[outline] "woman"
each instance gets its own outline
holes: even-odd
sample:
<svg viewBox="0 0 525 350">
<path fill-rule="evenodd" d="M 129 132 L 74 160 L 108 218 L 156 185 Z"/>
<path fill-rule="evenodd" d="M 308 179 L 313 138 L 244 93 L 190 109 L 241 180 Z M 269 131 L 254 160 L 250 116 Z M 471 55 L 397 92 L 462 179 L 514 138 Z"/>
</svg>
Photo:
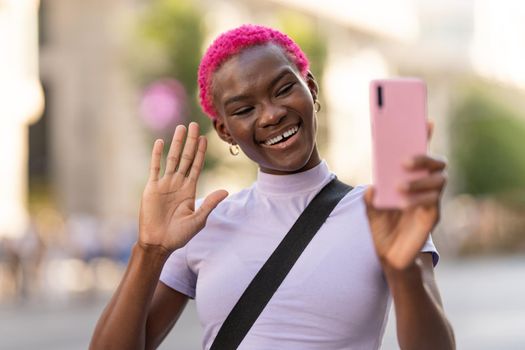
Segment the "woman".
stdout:
<svg viewBox="0 0 525 350">
<path fill-rule="evenodd" d="M 98 322 L 91 344 L 91 349 L 150 349 L 158 346 L 176 322 L 189 298 L 195 298 L 200 320 L 204 327 L 203 348 L 209 348 L 222 323 L 254 276 L 316 193 L 334 177 L 318 153 L 316 142 L 318 99 L 318 85 L 308 69 L 308 61 L 298 46 L 284 34 L 266 27 L 245 25 L 222 34 L 206 51 L 199 69 L 199 85 L 202 108 L 210 117 L 220 138 L 230 144 L 233 155 L 238 147 L 259 166 L 258 178 L 253 186 L 230 196 L 223 190 L 214 192 L 195 204 L 195 190 L 206 152 L 206 139 L 200 135 L 197 123 L 176 127 L 168 154 L 164 175 L 159 175 L 163 141 L 158 139 L 153 146 L 150 174 L 141 203 L 139 236 L 121 283 Z M 395 307 L 399 343 L 402 349 L 451 349 L 455 347 L 452 330 L 444 314 L 432 270 L 438 256 L 428 234 L 438 222 L 439 200 L 445 183 L 444 162 L 424 154 L 408 161 L 406 167 L 412 171 L 427 169 L 429 175 L 422 179 L 404 184 L 401 188 L 407 203 L 407 209 L 392 211 L 378 210 L 372 206 L 373 187 L 358 186 L 343 198 L 301 256 L 242 342 L 241 349 L 379 349 L 391 299 Z"/>
</svg>

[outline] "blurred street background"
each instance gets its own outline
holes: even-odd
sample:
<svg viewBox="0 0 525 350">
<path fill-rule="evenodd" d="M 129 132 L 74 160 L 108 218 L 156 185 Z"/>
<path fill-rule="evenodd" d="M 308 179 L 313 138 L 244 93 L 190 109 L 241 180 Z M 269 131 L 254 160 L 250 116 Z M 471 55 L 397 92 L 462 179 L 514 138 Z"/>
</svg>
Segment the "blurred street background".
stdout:
<svg viewBox="0 0 525 350">
<path fill-rule="evenodd" d="M 289 34 L 306 52 L 321 89 L 318 140 L 321 154 L 340 178 L 353 185 L 371 182 L 369 102 L 368 84 L 371 79 L 401 76 L 420 76 L 428 84 L 428 116 L 436 123 L 430 152 L 448 157 L 449 182 L 443 201 L 441 223 L 432 236 L 442 256 L 436 272 L 446 311 L 456 331 L 458 349 L 525 349 L 525 112 L 525 2 L 508 0 L 367 0 L 113 0 L 0 0 L 0 349 L 86 349 L 97 318 L 120 279 L 137 235 L 137 215 L 143 187 L 147 178 L 150 150 L 154 138 L 169 140 L 176 125 L 198 121 L 210 140 L 206 167 L 199 184 L 200 196 L 222 187 L 233 192 L 253 183 L 257 170 L 245 156 L 232 157 L 198 107 L 196 86 L 197 66 L 204 50 L 218 33 L 247 22 L 273 26 Z M 162 349 L 200 349 L 200 328 L 192 302 Z M 384 349 L 397 349 L 393 317 L 384 338 Z"/>
</svg>

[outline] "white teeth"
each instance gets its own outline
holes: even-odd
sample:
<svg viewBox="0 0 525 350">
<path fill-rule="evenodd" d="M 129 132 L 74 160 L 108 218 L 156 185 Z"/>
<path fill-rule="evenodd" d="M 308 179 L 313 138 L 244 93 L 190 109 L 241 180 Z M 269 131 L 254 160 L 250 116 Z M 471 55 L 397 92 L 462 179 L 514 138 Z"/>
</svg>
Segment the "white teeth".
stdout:
<svg viewBox="0 0 525 350">
<path fill-rule="evenodd" d="M 298 126 L 295 126 L 290 129 L 284 132 L 284 133 L 273 138 L 271 138 L 265 141 L 265 144 L 268 145 L 272 145 L 276 143 L 281 141 L 284 138 L 291 136 L 297 132 L 299 128 Z"/>
</svg>

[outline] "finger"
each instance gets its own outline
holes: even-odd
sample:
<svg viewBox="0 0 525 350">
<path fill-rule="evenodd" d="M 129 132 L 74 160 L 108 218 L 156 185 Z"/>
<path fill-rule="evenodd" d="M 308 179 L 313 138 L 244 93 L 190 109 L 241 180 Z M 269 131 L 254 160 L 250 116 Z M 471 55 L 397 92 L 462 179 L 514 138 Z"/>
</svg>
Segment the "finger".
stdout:
<svg viewBox="0 0 525 350">
<path fill-rule="evenodd" d="M 183 125 L 178 125 L 175 130 L 173 136 L 169 152 L 168 153 L 165 174 L 170 174 L 174 173 L 177 166 L 179 162 L 180 154 L 182 149 L 184 137 L 186 133 L 186 127 Z"/>
<path fill-rule="evenodd" d="M 434 172 L 443 170 L 446 166 L 446 160 L 434 157 L 427 155 L 419 155 L 407 160 L 404 164 L 405 169 L 410 170 L 427 170 L 430 172 Z"/>
<path fill-rule="evenodd" d="M 152 181 L 156 181 L 158 180 L 160 171 L 162 154 L 164 143 L 165 142 L 161 139 L 157 139 L 154 143 L 152 153 L 150 165 L 150 171 L 149 180 Z"/>
<path fill-rule="evenodd" d="M 207 148 L 207 140 L 204 136 L 200 136 L 198 144 L 197 152 L 189 173 L 189 179 L 193 182 L 197 181 L 204 164 L 206 150 Z"/>
<path fill-rule="evenodd" d="M 440 191 L 430 191 L 428 192 L 424 192 L 408 195 L 405 198 L 404 202 L 406 203 L 406 207 L 427 206 L 431 206 L 438 205 L 440 200 L 441 195 Z"/>
<path fill-rule="evenodd" d="M 218 204 L 228 196 L 228 192 L 224 190 L 219 190 L 210 194 L 206 197 L 201 205 L 198 210 L 194 214 L 200 223 L 204 224 L 212 210 L 216 208 Z"/>
<path fill-rule="evenodd" d="M 190 123 L 187 137 L 177 171 L 177 173 L 181 175 L 186 176 L 187 172 L 194 160 L 197 147 L 199 140 L 199 127 L 197 123 L 194 122 Z"/>
<path fill-rule="evenodd" d="M 407 182 L 400 186 L 400 190 L 405 193 L 412 193 L 428 191 L 436 190 L 441 191 L 445 185 L 447 180 L 447 176 L 445 172 L 436 172 L 429 175 L 419 179 Z"/>
</svg>

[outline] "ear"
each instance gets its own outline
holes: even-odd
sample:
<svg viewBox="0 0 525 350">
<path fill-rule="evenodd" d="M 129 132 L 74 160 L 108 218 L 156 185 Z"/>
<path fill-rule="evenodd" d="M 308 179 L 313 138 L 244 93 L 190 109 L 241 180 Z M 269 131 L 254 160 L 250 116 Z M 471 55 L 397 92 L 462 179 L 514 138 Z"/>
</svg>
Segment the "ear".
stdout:
<svg viewBox="0 0 525 350">
<path fill-rule="evenodd" d="M 319 92 L 319 87 L 317 82 L 314 76 L 311 71 L 308 71 L 306 77 L 306 82 L 312 96 L 313 100 L 313 101 L 317 101 Z"/>
<path fill-rule="evenodd" d="M 224 121 L 223 117 L 219 116 L 217 118 L 213 120 L 213 125 L 219 137 L 224 141 L 230 144 L 236 144 L 231 135 L 227 126 Z"/>
</svg>

